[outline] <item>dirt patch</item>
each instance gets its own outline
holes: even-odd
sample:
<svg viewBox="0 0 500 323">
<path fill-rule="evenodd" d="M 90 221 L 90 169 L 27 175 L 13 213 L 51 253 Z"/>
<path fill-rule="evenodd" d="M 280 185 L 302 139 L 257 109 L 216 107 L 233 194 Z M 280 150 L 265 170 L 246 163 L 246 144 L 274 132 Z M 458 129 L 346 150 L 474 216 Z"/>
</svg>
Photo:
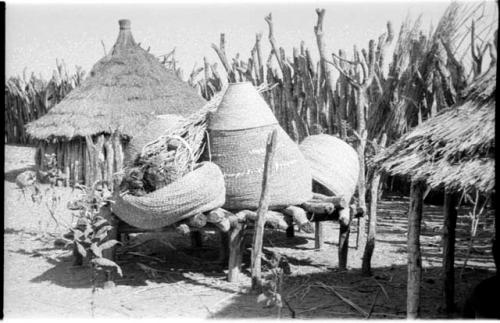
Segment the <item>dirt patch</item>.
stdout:
<svg viewBox="0 0 500 323">
<path fill-rule="evenodd" d="M 79 193 L 68 188 L 57 188 L 53 191 L 44 186 L 46 199 L 39 203 L 32 200 L 29 191 L 23 192 L 18 189 L 11 177 L 22 170 L 33 168 L 34 149 L 29 147 L 7 146 L 5 170 L 13 175 L 5 180 L 5 223 L 4 312 L 6 317 L 162 317 L 237 318 L 276 317 L 276 309 L 266 308 L 256 302 L 256 295 L 249 293 L 248 251 L 246 255 L 245 276 L 240 283 L 228 283 L 225 278 L 226 268 L 221 268 L 217 261 L 218 236 L 211 234 L 204 235 L 203 248 L 192 250 L 189 239 L 173 233 L 140 235 L 133 236 L 127 246 L 136 246 L 122 249 L 117 258 L 125 276 L 117 279 L 115 289 L 99 289 L 93 294 L 89 266 L 73 267 L 71 251 L 54 247 L 54 239 L 64 233 L 75 219 L 65 205 Z M 339 295 L 359 306 L 365 312 L 372 311 L 371 318 L 404 318 L 406 303 L 406 235 L 408 199 L 400 197 L 387 197 L 380 203 L 377 242 L 372 264 L 374 271 L 374 277 L 363 277 L 360 273 L 362 251 L 355 249 L 356 231 L 354 225 L 350 240 L 348 272 L 337 271 L 337 255 L 338 223 L 325 223 L 325 246 L 321 251 L 314 250 L 314 235 L 297 232 L 295 238 L 287 238 L 284 232 L 266 231 L 264 248 L 287 256 L 293 273 L 286 278 L 284 294 L 299 318 L 362 318 L 363 314 L 342 300 Z M 467 209 L 462 209 L 458 220 L 457 259 L 457 305 L 461 304 L 473 285 L 491 275 L 494 268 L 489 241 L 493 235 L 494 213 L 489 213 L 480 223 L 480 234 L 475 244 L 466 270 L 459 276 L 465 253 L 470 220 L 467 216 Z M 441 207 L 427 205 L 425 209 L 422 240 L 424 275 L 422 294 L 422 316 L 428 318 L 444 317 L 441 308 L 441 252 L 440 231 L 443 221 Z M 54 217 L 50 216 L 47 203 L 55 194 L 58 199 Z M 290 318 L 290 312 L 285 308 L 282 315 Z"/>
</svg>

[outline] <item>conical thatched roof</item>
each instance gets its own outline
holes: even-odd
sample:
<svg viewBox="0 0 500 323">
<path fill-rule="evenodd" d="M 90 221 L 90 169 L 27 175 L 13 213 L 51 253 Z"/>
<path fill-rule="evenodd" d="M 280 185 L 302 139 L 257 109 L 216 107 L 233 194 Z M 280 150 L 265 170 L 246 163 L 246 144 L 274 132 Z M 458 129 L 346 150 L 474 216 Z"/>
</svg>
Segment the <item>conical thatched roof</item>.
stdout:
<svg viewBox="0 0 500 323">
<path fill-rule="evenodd" d="M 495 162 L 494 158 L 495 144 L 495 105 L 496 83 L 496 66 L 491 68 L 468 87 L 465 101 L 458 106 L 452 107 L 423 123 L 404 136 L 384 152 L 375 157 L 374 161 L 381 165 L 382 169 L 393 175 L 408 175 L 414 180 L 424 180 L 433 188 L 443 186 L 449 189 L 458 191 L 473 188 L 483 192 L 490 192 L 494 190 L 495 174 Z"/>
<path fill-rule="evenodd" d="M 104 132 L 108 133 L 119 128 L 122 134 L 132 136 L 144 127 L 154 115 L 175 114 L 187 116 L 201 108 L 206 103 L 189 85 L 181 80 L 172 72 L 168 70 L 153 56 L 136 44 L 130 30 L 130 20 L 119 20 L 120 29 L 118 38 L 111 52 L 96 63 L 92 69 L 88 78 L 43 117 L 27 125 L 28 133 L 35 138 L 42 139 L 61 137 L 68 139 L 77 136 L 91 135 Z"/>
</svg>

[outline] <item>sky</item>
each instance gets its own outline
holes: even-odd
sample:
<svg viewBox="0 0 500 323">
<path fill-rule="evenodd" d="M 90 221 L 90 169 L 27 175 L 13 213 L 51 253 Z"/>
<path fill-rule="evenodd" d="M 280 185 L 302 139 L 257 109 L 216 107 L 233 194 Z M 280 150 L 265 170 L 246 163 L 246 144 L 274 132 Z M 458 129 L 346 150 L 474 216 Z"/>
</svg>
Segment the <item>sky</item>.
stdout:
<svg viewBox="0 0 500 323">
<path fill-rule="evenodd" d="M 370 38 L 377 39 L 386 29 L 386 21 L 391 20 L 397 33 L 401 23 L 407 15 L 416 18 L 419 14 L 423 14 L 423 26 L 436 25 L 450 1 L 392 1 L 388 2 L 370 1 L 343 2 L 329 1 L 249 3 L 220 2 L 156 3 L 139 4 L 135 3 L 55 3 L 42 4 L 30 3 L 15 3 L 8 1 L 6 8 L 6 76 L 22 75 L 24 69 L 49 79 L 55 67 L 56 59 L 63 59 L 71 73 L 76 64 L 88 72 L 96 61 L 104 55 L 103 42 L 107 51 L 112 47 L 118 34 L 118 20 L 124 18 L 132 20 L 132 32 L 136 41 L 156 55 L 162 55 L 176 48 L 176 57 L 184 71 L 184 75 L 189 74 L 195 64 L 201 65 L 205 55 L 211 63 L 219 61 L 211 46 L 212 42 L 218 44 L 220 33 L 225 33 L 227 55 L 232 58 L 238 52 L 246 60 L 255 41 L 255 33 L 263 32 L 263 52 L 266 58 L 270 47 L 267 38 L 268 29 L 264 17 L 272 11 L 276 41 L 291 57 L 293 46 L 298 47 L 302 39 L 315 58 L 319 57 L 313 28 L 316 22 L 315 8 L 325 8 L 324 32 L 328 52 L 344 49 L 351 54 L 353 46 L 366 47 Z"/>
</svg>

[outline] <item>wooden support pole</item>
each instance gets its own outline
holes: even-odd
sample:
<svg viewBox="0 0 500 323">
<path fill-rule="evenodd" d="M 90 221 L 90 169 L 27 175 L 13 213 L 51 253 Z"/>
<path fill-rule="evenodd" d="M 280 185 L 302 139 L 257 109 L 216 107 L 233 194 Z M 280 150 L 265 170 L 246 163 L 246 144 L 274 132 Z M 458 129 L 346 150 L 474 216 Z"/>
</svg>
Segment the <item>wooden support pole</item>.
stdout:
<svg viewBox="0 0 500 323">
<path fill-rule="evenodd" d="M 348 247 L 349 243 L 350 227 L 352 216 L 352 208 L 342 209 L 339 213 L 339 242 L 338 253 L 339 269 L 343 270 L 347 269 Z"/>
<path fill-rule="evenodd" d="M 307 233 L 313 233 L 314 231 L 312 224 L 309 221 L 305 210 L 299 207 L 295 206 L 288 206 L 288 207 L 282 210 L 284 214 L 290 215 L 295 223 L 299 226 L 300 229 Z M 287 231 L 288 233 L 288 228 Z"/>
<path fill-rule="evenodd" d="M 315 222 L 315 249 L 320 250 L 321 250 L 324 244 L 324 227 L 322 222 Z"/>
<path fill-rule="evenodd" d="M 420 313 L 420 291 L 422 272 L 422 268 L 420 244 L 421 223 L 423 210 L 423 195 L 426 185 L 420 181 L 412 181 L 410 191 L 410 206 L 408 216 L 408 238 L 407 242 L 408 258 L 407 304 L 407 319 L 415 319 L 419 317 Z"/>
<path fill-rule="evenodd" d="M 254 232 L 252 254 L 251 263 L 252 289 L 260 291 L 262 287 L 261 274 L 261 263 L 263 239 L 265 221 L 265 217 L 268 210 L 270 195 L 268 183 L 272 174 L 274 155 L 276 150 L 277 134 L 277 129 L 274 129 L 270 135 L 268 136 L 266 148 L 266 155 L 264 163 L 264 170 L 261 194 L 257 211 L 257 219 Z"/>
<path fill-rule="evenodd" d="M 443 285 L 444 302 L 446 313 L 447 311 L 448 316 L 455 310 L 454 301 L 454 272 L 455 250 L 455 234 L 457 219 L 457 196 L 454 194 L 446 192 L 444 199 L 444 209 L 443 242 Z"/>
<path fill-rule="evenodd" d="M 381 174 L 379 169 L 374 169 L 371 183 L 370 196 L 371 196 L 370 203 L 369 221 L 367 242 L 365 247 L 362 262 L 362 274 L 367 276 L 371 275 L 371 260 L 375 246 L 376 231 L 377 219 L 377 210 L 380 185 Z M 379 144 L 377 147 L 376 151 L 378 154 L 379 148 L 385 147 L 387 137 L 384 133 Z"/>
<path fill-rule="evenodd" d="M 325 202 L 319 202 L 313 201 L 315 202 L 310 201 L 312 202 L 306 202 L 301 205 L 303 209 L 307 211 L 308 212 L 316 214 L 325 214 L 330 215 L 328 214 L 333 214 L 335 210 L 335 206 L 333 203 Z"/>
<path fill-rule="evenodd" d="M 231 229 L 229 239 L 229 249 L 228 272 L 228 282 L 238 282 L 240 274 L 240 269 L 242 261 L 242 246 L 244 238 L 244 224 L 240 223 L 236 223 L 234 227 Z"/>
</svg>

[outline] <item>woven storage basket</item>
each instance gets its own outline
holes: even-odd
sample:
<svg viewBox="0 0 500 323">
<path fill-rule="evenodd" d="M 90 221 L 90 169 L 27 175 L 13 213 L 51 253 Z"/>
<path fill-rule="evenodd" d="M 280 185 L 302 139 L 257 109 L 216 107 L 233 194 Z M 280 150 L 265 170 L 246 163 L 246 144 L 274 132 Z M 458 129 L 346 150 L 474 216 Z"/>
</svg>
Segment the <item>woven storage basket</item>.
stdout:
<svg viewBox="0 0 500 323">
<path fill-rule="evenodd" d="M 176 127 L 180 127 L 186 119 L 180 115 L 169 114 L 165 115 L 157 115 L 143 128 L 142 132 L 133 137 L 127 145 L 124 151 L 124 158 L 125 164 L 130 164 L 135 158 L 139 154 L 140 154 L 144 146 L 149 143 L 156 139 L 162 135 L 168 130 Z"/>
<path fill-rule="evenodd" d="M 120 219 L 133 226 L 144 229 L 155 229 L 167 226 L 192 216 L 198 213 L 209 211 L 222 206 L 225 202 L 225 193 L 224 178 L 218 166 L 209 162 L 204 162 L 197 165 L 194 170 L 178 180 L 158 190 L 143 196 L 134 196 L 130 194 L 126 194 L 122 196 L 116 196 L 115 201 L 112 205 L 112 210 Z"/>
<path fill-rule="evenodd" d="M 330 135 L 321 134 L 307 137 L 302 142 L 299 147 L 310 166 L 312 173 L 313 180 L 320 184 L 334 195 L 339 196 L 343 196 L 350 201 L 356 189 L 359 173 L 359 162 L 357 153 L 350 145 L 338 138 Z"/>
<path fill-rule="evenodd" d="M 269 183 L 270 201 L 270 208 L 279 208 L 291 205 L 300 204 L 310 199 L 312 194 L 312 181 L 309 167 L 298 147 L 278 124 L 276 119 L 262 97 L 250 83 L 236 83 L 230 85 L 217 111 L 210 115 L 208 124 L 209 138 L 209 146 L 208 153 L 204 158 L 209 158 L 220 167 L 224 175 L 226 186 L 226 201 L 224 208 L 231 210 L 252 209 L 257 209 L 262 187 L 263 172 L 266 149 L 266 144 L 269 133 L 274 129 L 278 129 L 277 146 L 274 158 L 272 175 Z"/>
</svg>

